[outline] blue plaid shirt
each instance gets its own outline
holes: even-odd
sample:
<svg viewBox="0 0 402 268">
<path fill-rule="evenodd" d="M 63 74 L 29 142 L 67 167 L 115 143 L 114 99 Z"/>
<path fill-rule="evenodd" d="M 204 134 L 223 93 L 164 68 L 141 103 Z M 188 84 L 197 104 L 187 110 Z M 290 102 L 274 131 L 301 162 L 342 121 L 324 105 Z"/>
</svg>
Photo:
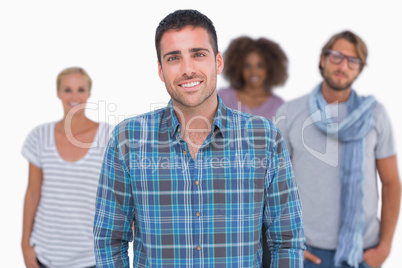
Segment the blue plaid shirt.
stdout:
<svg viewBox="0 0 402 268">
<path fill-rule="evenodd" d="M 262 257 L 262 243 L 267 243 L 271 251 L 272 267 L 303 267 L 304 237 L 301 204 L 288 153 L 278 128 L 269 120 L 227 108 L 218 96 L 219 103 L 211 132 L 199 149 L 196 160 L 192 159 L 186 142 L 180 138 L 180 125 L 171 103 L 165 108 L 125 120 L 116 127 L 106 150 L 99 183 L 94 224 L 95 250 L 97 267 L 129 267 L 128 243 L 134 239 L 134 267 L 261 267 Z M 267 225 L 267 241 L 262 241 L 261 224 Z M 132 225 L 135 221 L 133 234 Z"/>
</svg>

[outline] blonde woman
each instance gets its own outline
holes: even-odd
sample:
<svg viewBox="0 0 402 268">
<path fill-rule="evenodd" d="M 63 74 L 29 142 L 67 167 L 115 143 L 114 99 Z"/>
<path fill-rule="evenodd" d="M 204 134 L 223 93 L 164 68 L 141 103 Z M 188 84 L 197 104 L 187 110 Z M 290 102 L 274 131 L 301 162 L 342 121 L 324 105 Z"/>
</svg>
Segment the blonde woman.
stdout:
<svg viewBox="0 0 402 268">
<path fill-rule="evenodd" d="M 29 161 L 29 178 L 24 205 L 23 230 L 21 246 L 26 266 L 30 268 L 49 267 L 95 267 L 92 230 L 97 186 L 105 147 L 111 128 L 108 124 L 95 122 L 86 117 L 85 112 L 86 103 L 91 93 L 92 80 L 83 68 L 72 67 L 64 70 L 57 76 L 57 96 L 61 101 L 64 113 L 62 120 L 41 125 L 32 130 L 25 141 L 22 152 L 23 156 Z"/>
</svg>

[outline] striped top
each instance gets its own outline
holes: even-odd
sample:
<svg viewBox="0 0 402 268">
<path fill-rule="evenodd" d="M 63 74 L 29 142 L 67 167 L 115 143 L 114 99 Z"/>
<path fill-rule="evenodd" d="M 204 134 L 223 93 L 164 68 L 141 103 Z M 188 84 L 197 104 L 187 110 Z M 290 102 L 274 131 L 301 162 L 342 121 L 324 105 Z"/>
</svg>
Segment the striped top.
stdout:
<svg viewBox="0 0 402 268">
<path fill-rule="evenodd" d="M 99 179 L 99 175 L 105 149 L 111 128 L 108 124 L 100 123 L 94 140 L 85 156 L 76 162 L 68 162 L 62 159 L 56 147 L 54 131 L 56 122 L 41 125 L 32 130 L 26 140 L 21 153 L 29 162 L 42 169 L 43 177 L 40 202 L 36 213 L 30 241 L 40 261 L 48 267 L 86 267 L 95 265 L 93 249 L 93 233 L 92 235 L 96 191 Z"/>
<path fill-rule="evenodd" d="M 116 127 L 106 150 L 99 183 L 94 227 L 96 267 L 129 267 L 128 242 L 134 240 L 134 267 L 261 267 L 262 257 L 262 243 L 267 243 L 272 253 L 272 267 L 303 267 L 304 238 L 300 200 L 289 157 L 282 137 L 276 126 L 266 118 L 243 113 L 225 107 L 218 96 L 219 103 L 212 130 L 199 150 L 195 162 L 189 153 L 188 145 L 180 136 L 180 126 L 171 103 L 165 108 L 125 120 Z M 267 241 L 262 241 L 261 228 L 264 223 L 267 228 Z M 134 236 L 131 226 L 134 219 Z"/>
</svg>

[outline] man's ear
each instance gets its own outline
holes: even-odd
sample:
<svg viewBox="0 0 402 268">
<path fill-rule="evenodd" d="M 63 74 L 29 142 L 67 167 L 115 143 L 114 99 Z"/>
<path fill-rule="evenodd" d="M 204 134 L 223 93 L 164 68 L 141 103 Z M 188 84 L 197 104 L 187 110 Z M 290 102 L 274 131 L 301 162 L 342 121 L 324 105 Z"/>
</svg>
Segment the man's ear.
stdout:
<svg viewBox="0 0 402 268">
<path fill-rule="evenodd" d="M 320 65 L 321 69 L 324 69 L 326 57 L 323 55 L 322 55 L 320 59 Z"/>
<path fill-rule="evenodd" d="M 162 82 L 165 82 L 164 79 L 162 67 L 159 61 L 159 60 L 157 61 L 158 67 L 158 74 Z"/>
<path fill-rule="evenodd" d="M 218 76 L 222 71 L 224 67 L 224 61 L 220 52 L 219 51 L 216 57 L 217 73 Z"/>
</svg>

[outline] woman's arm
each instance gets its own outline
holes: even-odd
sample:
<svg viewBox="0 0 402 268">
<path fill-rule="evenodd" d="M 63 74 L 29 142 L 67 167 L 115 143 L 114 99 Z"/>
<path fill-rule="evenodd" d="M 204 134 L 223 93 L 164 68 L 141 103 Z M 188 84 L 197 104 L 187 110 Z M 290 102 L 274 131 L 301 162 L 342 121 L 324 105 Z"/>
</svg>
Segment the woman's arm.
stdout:
<svg viewBox="0 0 402 268">
<path fill-rule="evenodd" d="M 42 169 L 30 163 L 29 166 L 29 178 L 28 185 L 25 197 L 24 205 L 23 220 L 23 225 L 22 238 L 21 245 L 25 263 L 27 267 L 40 268 L 38 263 L 37 263 L 35 250 L 30 246 L 29 242 L 38 205 L 41 197 L 41 190 L 42 182 L 43 178 Z"/>
</svg>

